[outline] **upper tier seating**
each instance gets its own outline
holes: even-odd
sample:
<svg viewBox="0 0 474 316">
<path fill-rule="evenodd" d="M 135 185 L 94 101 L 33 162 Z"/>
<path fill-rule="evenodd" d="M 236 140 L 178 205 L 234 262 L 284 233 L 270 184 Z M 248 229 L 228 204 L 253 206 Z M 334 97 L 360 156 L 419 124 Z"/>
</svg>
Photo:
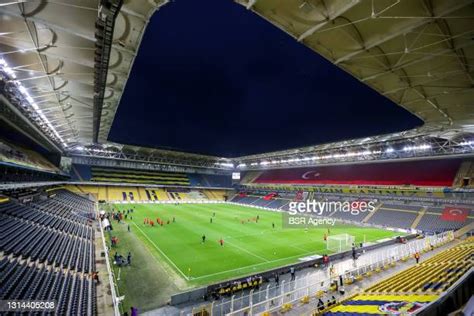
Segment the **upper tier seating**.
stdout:
<svg viewBox="0 0 474 316">
<path fill-rule="evenodd" d="M 61 171 L 50 162 L 38 153 L 34 151 L 24 148 L 18 146 L 4 140 L 0 140 L 0 162 L 2 163 L 11 164 L 37 170 L 54 173 L 58 173 Z"/>
<path fill-rule="evenodd" d="M 265 184 L 275 183 L 288 184 L 334 184 L 367 185 L 402 185 L 425 186 L 451 186 L 453 182 L 462 160 L 458 159 L 447 159 L 445 160 L 436 160 L 414 161 L 406 162 L 358 164 L 350 165 L 324 166 L 305 168 L 281 169 L 265 171 L 253 181 L 254 183 Z"/>
<path fill-rule="evenodd" d="M 85 165 L 73 164 L 71 170 L 71 177 L 73 181 L 84 181 L 107 182 L 123 183 L 142 184 L 167 185 L 205 187 L 229 188 L 232 187 L 231 175 L 222 175 L 202 174 L 175 172 L 168 172 L 156 170 L 139 170 L 116 167 L 98 167 Z"/>
<path fill-rule="evenodd" d="M 92 181 L 101 182 L 135 183 L 137 184 L 144 183 L 159 185 L 182 185 L 186 186 L 190 184 L 187 174 L 183 173 L 176 173 L 156 171 L 139 170 L 115 168 L 97 167 L 92 167 Z"/>
<path fill-rule="evenodd" d="M 228 188 L 232 186 L 232 181 L 230 176 L 226 175 L 219 175 L 199 174 L 188 174 L 192 186 L 209 187 L 224 187 Z"/>
<path fill-rule="evenodd" d="M 72 182 L 73 181 L 90 181 L 92 177 L 92 174 L 91 167 L 88 165 L 73 164 L 71 168 L 71 173 L 70 173 Z"/>
<path fill-rule="evenodd" d="M 67 175 L 60 173 L 54 173 L 37 169 L 32 169 L 16 165 L 3 163 L 0 162 L 0 183 L 25 182 L 30 182 L 53 181 L 62 181 L 67 180 Z"/>
</svg>

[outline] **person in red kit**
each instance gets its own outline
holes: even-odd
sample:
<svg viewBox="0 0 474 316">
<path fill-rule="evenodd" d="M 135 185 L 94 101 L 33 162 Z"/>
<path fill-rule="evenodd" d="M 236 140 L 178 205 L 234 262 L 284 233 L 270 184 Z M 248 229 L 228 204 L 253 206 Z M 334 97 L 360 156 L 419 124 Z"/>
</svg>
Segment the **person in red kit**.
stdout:
<svg viewBox="0 0 474 316">
<path fill-rule="evenodd" d="M 152 221 L 150 221 L 150 225 L 153 227 L 154 226 L 154 222 Z"/>
<path fill-rule="evenodd" d="M 219 240 L 220 245 L 223 246 L 224 244 L 224 242 L 222 238 Z"/>
</svg>

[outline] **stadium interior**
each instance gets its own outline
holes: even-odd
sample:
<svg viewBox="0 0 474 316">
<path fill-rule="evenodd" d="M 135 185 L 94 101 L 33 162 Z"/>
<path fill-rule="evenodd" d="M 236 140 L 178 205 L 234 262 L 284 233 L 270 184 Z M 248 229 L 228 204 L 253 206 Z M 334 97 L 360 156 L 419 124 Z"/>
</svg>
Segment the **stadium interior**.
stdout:
<svg viewBox="0 0 474 316">
<path fill-rule="evenodd" d="M 286 33 L 298 45 L 303 45 L 423 121 L 423 125 L 407 131 L 235 157 L 225 157 L 110 142 L 109 134 L 145 31 L 152 15 L 168 4 L 169 0 L 0 1 L 0 314 L 5 315 L 243 315 L 474 315 L 474 2 L 470 0 L 233 0 L 238 5 Z"/>
</svg>

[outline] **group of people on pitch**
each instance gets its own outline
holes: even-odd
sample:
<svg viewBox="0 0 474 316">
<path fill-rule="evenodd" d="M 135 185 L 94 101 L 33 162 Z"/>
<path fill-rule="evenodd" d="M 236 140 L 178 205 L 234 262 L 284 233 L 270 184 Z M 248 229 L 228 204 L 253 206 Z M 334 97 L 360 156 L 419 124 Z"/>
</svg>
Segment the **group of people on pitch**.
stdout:
<svg viewBox="0 0 474 316">
<path fill-rule="evenodd" d="M 218 243 L 221 245 L 219 246 L 224 246 L 224 241 L 222 237 L 218 240 Z M 206 241 L 206 236 L 203 234 L 201 238 L 202 241 L 201 242 L 203 245 Z"/>
<path fill-rule="evenodd" d="M 160 226 L 164 226 L 164 224 L 169 224 L 171 223 L 170 219 L 168 219 L 165 221 L 158 217 L 157 219 L 156 217 L 156 224 Z M 155 223 L 153 220 L 147 217 L 143 219 L 145 220 L 144 221 L 143 224 L 145 225 L 149 225 L 152 227 L 154 227 Z M 177 222 L 176 221 L 175 217 L 173 217 L 172 220 L 173 223 Z"/>
</svg>

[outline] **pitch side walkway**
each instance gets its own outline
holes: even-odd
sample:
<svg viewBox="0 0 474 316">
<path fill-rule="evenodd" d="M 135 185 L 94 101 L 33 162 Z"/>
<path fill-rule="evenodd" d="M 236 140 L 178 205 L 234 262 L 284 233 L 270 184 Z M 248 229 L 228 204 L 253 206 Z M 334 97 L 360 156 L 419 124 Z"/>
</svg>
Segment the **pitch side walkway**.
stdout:
<svg viewBox="0 0 474 316">
<path fill-rule="evenodd" d="M 326 303 L 331 296 L 334 295 L 338 301 L 339 301 L 356 293 L 360 292 L 364 289 L 396 274 L 415 265 L 415 260 L 411 258 L 411 259 L 405 262 L 399 261 L 396 266 L 378 273 L 374 273 L 371 277 L 363 279 L 351 285 L 345 285 L 346 294 L 342 296 L 333 292 L 323 297 L 323 301 Z M 285 313 L 285 315 L 293 316 L 294 315 L 311 315 L 317 308 L 318 299 L 313 299 L 307 304 L 298 303 L 294 305 L 293 309 Z M 420 262 L 422 262 L 447 249 L 452 247 L 460 241 L 458 239 L 421 255 Z M 274 315 L 279 315 L 283 313 L 274 313 Z"/>
<path fill-rule="evenodd" d="M 335 269 L 335 274 L 338 275 L 344 272 L 376 261 L 381 255 L 393 250 L 393 245 L 391 245 L 369 252 L 363 254 L 354 262 L 351 257 L 332 262 Z M 351 285 L 345 285 L 346 295 L 359 291 L 363 288 L 387 278 L 400 271 L 415 265 L 414 258 L 404 262 L 397 262 L 396 266 L 378 273 L 374 273 L 370 278 L 366 278 Z M 188 304 L 179 306 L 167 306 L 140 314 L 148 316 L 163 315 L 167 316 L 176 315 L 192 315 L 191 310 L 211 302 L 199 301 L 192 304 Z M 329 269 L 317 268 L 307 268 L 296 272 L 296 281 L 297 287 L 304 286 L 306 281 L 310 283 L 329 279 Z M 314 293 L 310 293 L 313 295 L 311 300 L 308 304 L 298 303 L 294 304 L 292 310 L 286 312 L 285 315 L 310 315 L 316 308 L 318 300 L 314 298 Z M 289 284 L 291 278 L 290 274 L 280 275 L 280 286 L 276 287 L 273 281 L 264 284 L 260 289 L 263 289 L 270 285 L 269 292 L 269 297 L 278 296 L 282 291 L 282 286 L 285 286 L 285 291 L 290 290 Z M 242 304 L 248 303 L 248 297 L 249 291 L 242 291 L 235 295 L 234 311 L 244 307 Z M 459 241 L 454 241 L 426 253 L 422 254 L 421 261 L 425 260 L 446 249 L 454 245 Z M 226 297 L 216 302 L 215 305 L 224 304 L 228 309 L 230 298 Z M 253 300 L 254 304 L 264 300 L 264 294 L 260 295 L 254 295 Z M 342 298 L 339 294 L 331 293 L 326 297 L 322 297 L 325 303 L 333 294 L 338 301 Z M 214 315 L 221 315 L 220 309 L 218 307 L 214 309 Z M 276 312 L 275 315 L 281 314 Z M 294 288 L 293 284 L 290 288 Z"/>
</svg>

